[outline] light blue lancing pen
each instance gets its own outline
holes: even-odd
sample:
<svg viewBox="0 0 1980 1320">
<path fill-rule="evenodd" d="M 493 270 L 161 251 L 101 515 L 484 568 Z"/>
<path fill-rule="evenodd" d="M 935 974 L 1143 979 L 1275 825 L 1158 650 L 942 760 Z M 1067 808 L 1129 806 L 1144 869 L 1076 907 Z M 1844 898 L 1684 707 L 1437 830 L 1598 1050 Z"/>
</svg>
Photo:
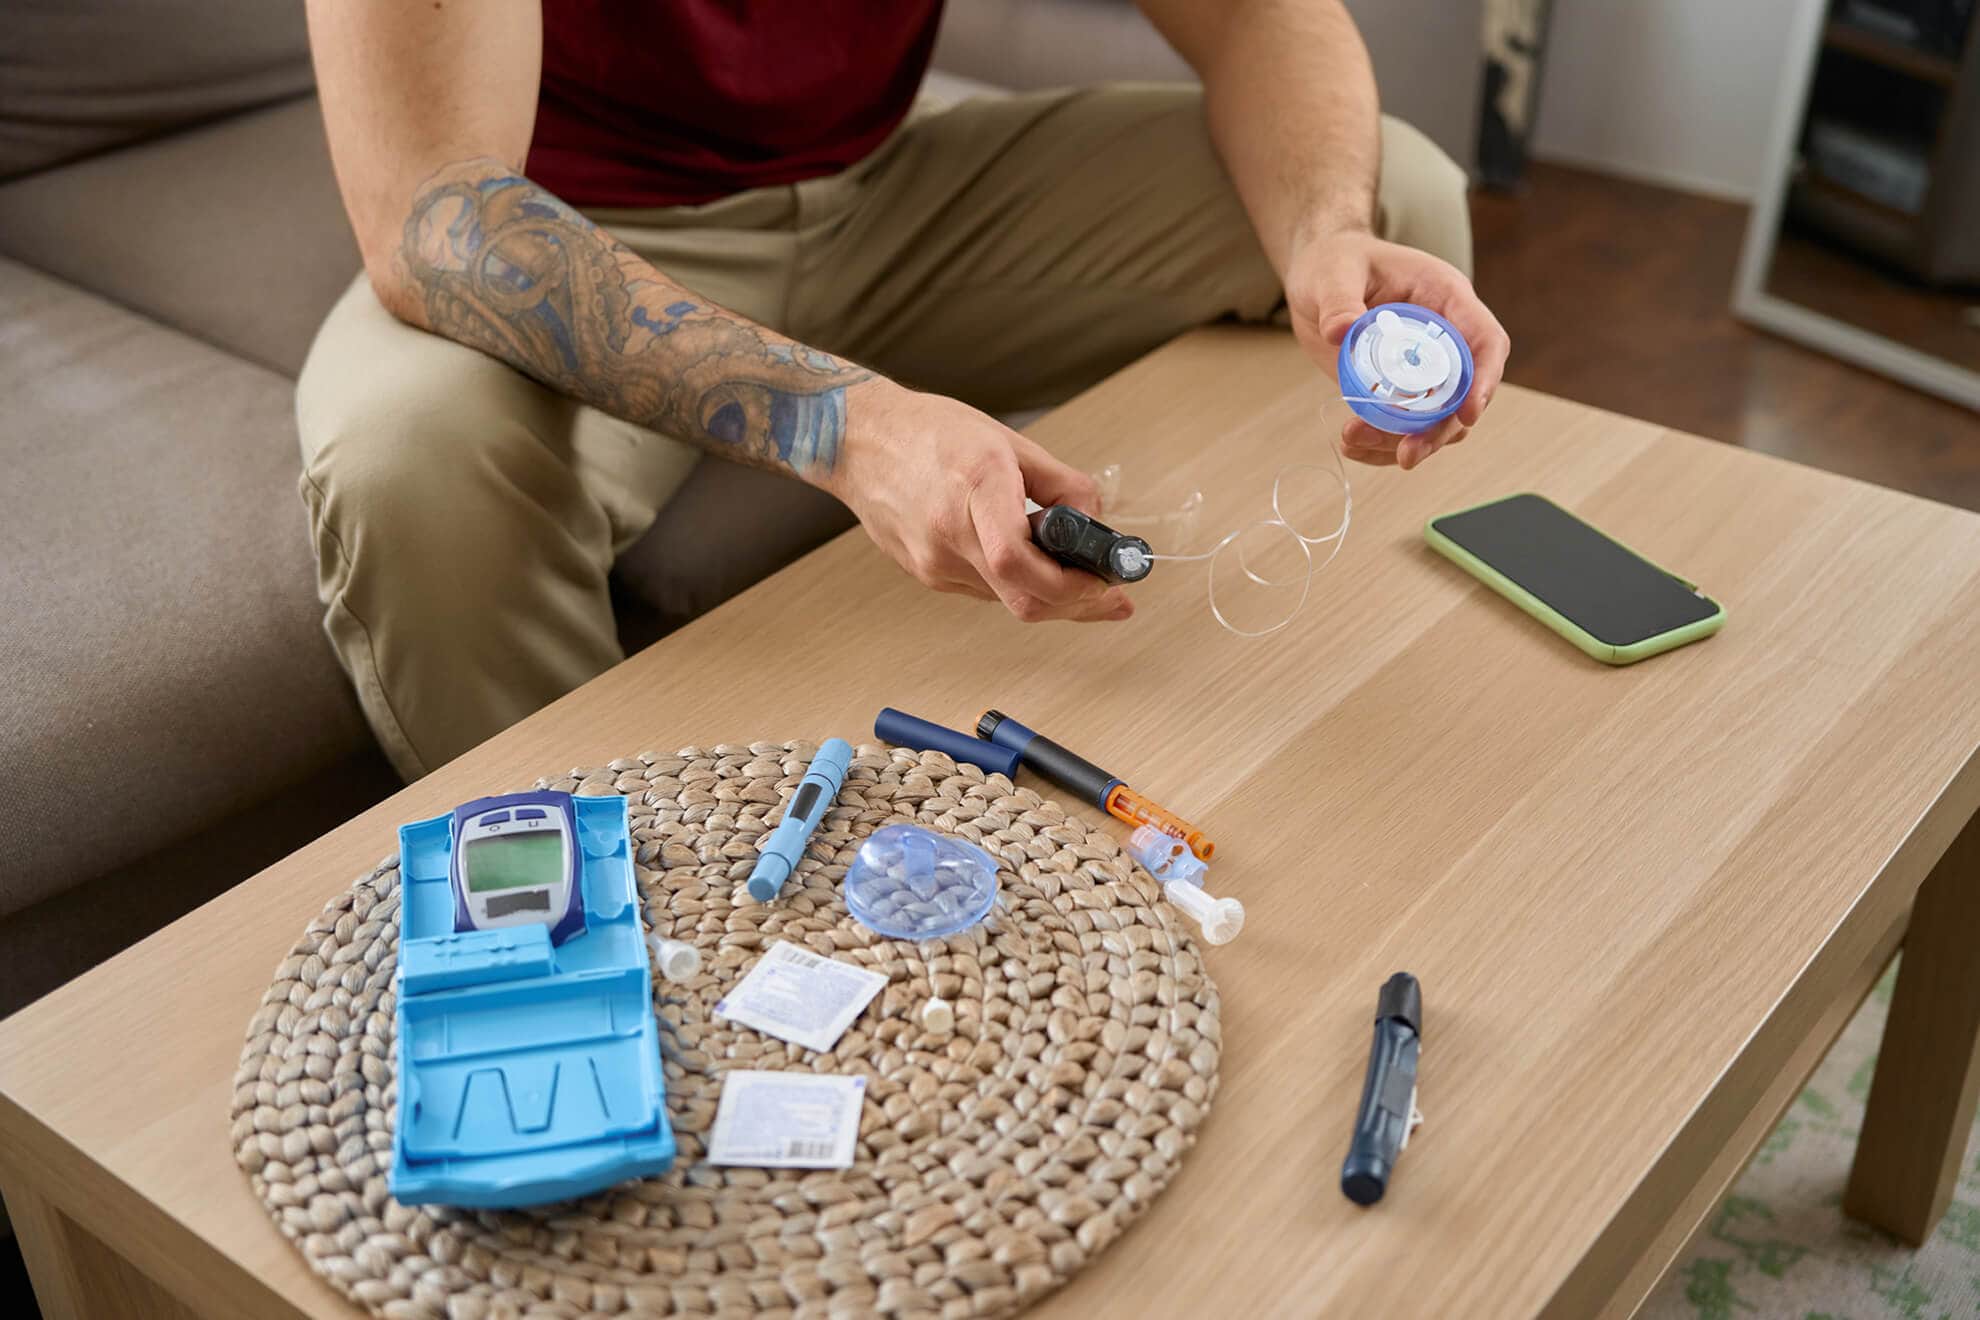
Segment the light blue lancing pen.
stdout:
<svg viewBox="0 0 1980 1320">
<path fill-rule="evenodd" d="M 769 902 L 779 894 L 803 852 L 810 836 L 841 789 L 853 750 L 846 740 L 834 737 L 821 744 L 795 793 L 786 805 L 782 820 L 761 846 L 759 858 L 748 880 L 748 891 L 758 902 Z"/>
</svg>

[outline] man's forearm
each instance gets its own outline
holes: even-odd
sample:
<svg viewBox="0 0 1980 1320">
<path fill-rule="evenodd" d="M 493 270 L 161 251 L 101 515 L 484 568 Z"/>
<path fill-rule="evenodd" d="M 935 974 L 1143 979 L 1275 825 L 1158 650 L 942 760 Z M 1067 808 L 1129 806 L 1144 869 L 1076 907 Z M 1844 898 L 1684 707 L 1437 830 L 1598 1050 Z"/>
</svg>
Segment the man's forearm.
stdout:
<svg viewBox="0 0 1980 1320">
<path fill-rule="evenodd" d="M 1358 31 L 1340 0 L 1238 0 L 1228 5 L 1203 6 L 1145 1 L 1145 8 L 1202 76 L 1211 135 L 1246 207 L 1269 259 L 1283 275 L 1295 241 L 1316 231 L 1372 225 L 1380 158 L 1379 106 L 1373 71 Z"/>
<path fill-rule="evenodd" d="M 872 373 L 782 337 L 685 290 L 560 200 L 492 159 L 450 164 L 420 186 L 411 206 L 386 301 L 401 318 L 498 358 L 556 391 L 643 426 L 730 457 L 826 484 L 837 466 L 846 431 L 846 391 Z"/>
</svg>

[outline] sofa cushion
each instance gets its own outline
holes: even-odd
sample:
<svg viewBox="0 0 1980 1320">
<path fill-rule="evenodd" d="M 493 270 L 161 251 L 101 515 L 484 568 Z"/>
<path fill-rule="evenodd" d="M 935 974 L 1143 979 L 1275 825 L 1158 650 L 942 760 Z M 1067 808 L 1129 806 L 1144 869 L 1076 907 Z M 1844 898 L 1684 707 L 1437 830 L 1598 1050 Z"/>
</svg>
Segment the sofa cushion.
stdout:
<svg viewBox="0 0 1980 1320">
<path fill-rule="evenodd" d="M 1106 80 L 1188 80 L 1194 74 L 1129 0 L 957 0 L 946 6 L 933 57 L 938 68 L 1014 90 L 1070 85 Z M 1383 109 L 1417 127 L 1468 170 L 1474 162 L 1483 73 L 1481 42 L 1483 0 L 1345 0 L 1374 63 Z"/>
<path fill-rule="evenodd" d="M 312 85 L 302 0 L 3 0 L 0 13 L 0 180 L 307 91 Z"/>
<path fill-rule="evenodd" d="M 0 914 L 17 909 L 180 839 L 368 745 L 369 734 L 322 634 L 297 476 L 290 382 L 9 261 L 0 261 L 0 396 L 7 400 L 7 426 L 0 433 L 0 619 L 0 800 L 9 803 L 8 847 L 0 850 Z"/>
<path fill-rule="evenodd" d="M 293 377 L 320 322 L 362 264 L 336 189 L 315 97 L 306 97 L 0 185 L 0 251 Z"/>
<path fill-rule="evenodd" d="M 701 615 L 854 525 L 857 520 L 843 503 L 801 481 L 713 456 L 703 456 L 645 534 L 620 556 L 614 570 L 623 604 L 647 607 L 621 618 L 621 638 L 632 649 Z"/>
<path fill-rule="evenodd" d="M 972 0 L 946 5 L 933 54 L 934 65 L 950 73 L 1014 90 L 1076 85 L 1105 80 L 1190 80 L 1195 75 L 1130 0 Z"/>
</svg>

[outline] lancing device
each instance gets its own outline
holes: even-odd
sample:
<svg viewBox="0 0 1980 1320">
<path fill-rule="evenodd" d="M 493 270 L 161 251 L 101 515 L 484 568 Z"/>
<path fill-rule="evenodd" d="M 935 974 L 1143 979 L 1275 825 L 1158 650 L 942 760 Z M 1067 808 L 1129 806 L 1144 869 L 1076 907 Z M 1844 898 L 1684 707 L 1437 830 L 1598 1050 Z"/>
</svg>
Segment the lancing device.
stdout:
<svg viewBox="0 0 1980 1320">
<path fill-rule="evenodd" d="M 1398 1157 L 1421 1116 L 1416 1110 L 1417 1068 L 1420 1049 L 1422 1008 L 1419 982 L 1407 972 L 1397 972 L 1380 989 L 1370 1058 L 1349 1149 L 1341 1170 L 1341 1191 L 1358 1205 L 1372 1205 L 1382 1198 Z"/>
<path fill-rule="evenodd" d="M 1017 752 L 1022 764 L 1067 791 L 1078 795 L 1131 825 L 1150 825 L 1185 842 L 1196 857 L 1208 862 L 1216 847 L 1199 829 L 1129 788 L 1124 781 L 996 710 L 988 710 L 978 719 L 977 736 Z"/>
<path fill-rule="evenodd" d="M 747 882 L 751 897 L 766 903 L 776 898 L 794 869 L 819 821 L 839 794 L 853 750 L 846 740 L 834 737 L 822 744 L 808 767 L 805 776 L 786 805 L 782 820 L 761 846 L 759 858 Z"/>
<path fill-rule="evenodd" d="M 1118 532 L 1072 506 L 1041 507 L 1027 500 L 1027 513 L 1034 543 L 1061 564 L 1089 572 L 1117 586 L 1147 578 L 1153 566 L 1152 549 L 1144 539 Z"/>
</svg>

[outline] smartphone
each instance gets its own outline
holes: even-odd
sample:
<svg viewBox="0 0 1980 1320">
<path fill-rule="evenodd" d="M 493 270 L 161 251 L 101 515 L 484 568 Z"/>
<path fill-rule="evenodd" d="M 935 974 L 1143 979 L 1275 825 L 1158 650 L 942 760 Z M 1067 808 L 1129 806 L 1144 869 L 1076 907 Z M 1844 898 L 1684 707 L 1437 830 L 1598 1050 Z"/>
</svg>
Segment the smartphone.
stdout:
<svg viewBox="0 0 1980 1320">
<path fill-rule="evenodd" d="M 1523 492 L 1429 520 L 1424 533 L 1430 545 L 1598 661 L 1615 665 L 1629 664 L 1716 633 L 1724 622 L 1725 610 L 1693 584 L 1646 559 L 1540 495 Z"/>
</svg>

